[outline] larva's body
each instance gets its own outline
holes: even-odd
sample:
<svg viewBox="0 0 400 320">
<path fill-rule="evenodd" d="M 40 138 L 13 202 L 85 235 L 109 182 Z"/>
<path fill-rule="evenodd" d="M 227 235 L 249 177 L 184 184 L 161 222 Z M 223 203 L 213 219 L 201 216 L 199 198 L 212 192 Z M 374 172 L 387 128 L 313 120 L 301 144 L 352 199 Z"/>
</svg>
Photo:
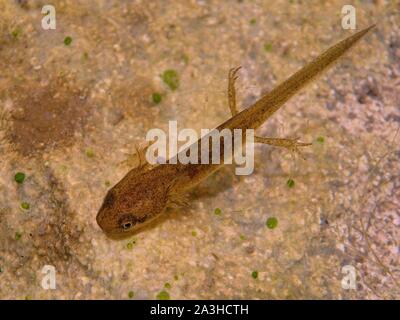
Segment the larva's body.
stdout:
<svg viewBox="0 0 400 320">
<path fill-rule="evenodd" d="M 181 195 L 220 168 L 223 164 L 182 164 L 178 163 L 160 165 L 151 167 L 147 165 L 141 166 L 132 170 L 108 192 L 97 215 L 97 222 L 104 232 L 112 238 L 123 238 L 131 235 L 139 229 L 162 214 L 169 205 L 177 200 Z M 312 81 L 336 61 L 374 26 L 371 26 L 343 40 L 330 48 L 248 108 L 237 113 L 234 97 L 234 85 L 235 75 L 238 69 L 231 71 L 228 91 L 230 98 L 230 105 L 233 116 L 228 120 L 216 128 L 220 131 L 224 129 L 255 129 L 262 125 L 265 121 L 296 93 Z M 286 139 L 258 138 L 254 141 L 279 146 L 293 148 L 306 145 L 292 140 Z M 221 142 L 220 159 L 224 159 L 224 148 Z M 200 140 L 196 143 L 200 145 Z"/>
</svg>

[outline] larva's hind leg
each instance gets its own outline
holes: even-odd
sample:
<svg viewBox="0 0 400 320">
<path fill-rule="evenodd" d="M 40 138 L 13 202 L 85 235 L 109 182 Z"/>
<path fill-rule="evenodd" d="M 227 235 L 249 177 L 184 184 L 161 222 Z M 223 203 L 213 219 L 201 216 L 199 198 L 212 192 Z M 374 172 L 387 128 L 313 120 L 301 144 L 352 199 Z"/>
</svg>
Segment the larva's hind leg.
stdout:
<svg viewBox="0 0 400 320">
<path fill-rule="evenodd" d="M 283 147 L 294 153 L 301 154 L 299 147 L 302 147 L 312 145 L 312 143 L 307 143 L 299 142 L 297 138 L 292 139 L 286 138 L 269 138 L 265 137 L 255 136 L 253 141 L 256 143 L 261 143 L 266 144 L 277 147 Z M 241 66 L 234 68 L 230 68 L 228 76 L 228 97 L 229 105 L 232 116 L 238 115 L 239 111 L 236 104 L 236 95 L 235 82 L 238 78 L 237 73 L 241 68 Z"/>
<path fill-rule="evenodd" d="M 241 68 L 241 66 L 238 67 L 229 69 L 228 80 L 228 98 L 229 106 L 232 116 L 234 116 L 239 113 L 236 103 L 236 95 L 235 82 L 238 78 L 237 73 Z"/>
<path fill-rule="evenodd" d="M 294 153 L 301 154 L 299 147 L 303 147 L 312 145 L 312 143 L 308 143 L 300 142 L 297 140 L 300 138 L 292 138 L 294 139 L 286 138 L 269 138 L 265 137 L 255 136 L 254 138 L 254 142 L 257 143 L 261 143 L 266 144 L 277 147 L 281 147 L 285 148 Z"/>
</svg>

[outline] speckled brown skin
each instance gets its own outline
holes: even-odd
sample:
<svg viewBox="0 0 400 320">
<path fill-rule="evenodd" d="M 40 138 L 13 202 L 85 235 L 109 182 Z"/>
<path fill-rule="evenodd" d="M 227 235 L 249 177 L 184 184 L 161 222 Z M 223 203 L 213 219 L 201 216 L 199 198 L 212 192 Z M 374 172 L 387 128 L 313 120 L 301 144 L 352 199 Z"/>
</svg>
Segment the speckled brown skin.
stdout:
<svg viewBox="0 0 400 320">
<path fill-rule="evenodd" d="M 162 214 L 169 205 L 179 203 L 184 193 L 220 168 L 223 164 L 185 164 L 176 163 L 153 166 L 146 164 L 132 170 L 117 184 L 108 192 L 96 218 L 100 227 L 109 237 L 117 239 L 128 237 L 140 230 Z M 250 107 L 240 112 L 237 111 L 236 106 L 234 87 L 235 76 L 238 69 L 231 70 L 230 74 L 228 91 L 231 111 L 233 116 L 215 129 L 221 130 L 226 129 L 255 129 L 262 125 L 265 121 L 296 93 L 308 84 L 335 62 L 374 26 L 373 25 L 343 40 L 330 48 L 263 97 Z M 257 142 L 294 149 L 299 146 L 308 145 L 293 140 L 256 137 Z M 220 159 L 224 159 L 224 147 L 221 139 Z"/>
</svg>

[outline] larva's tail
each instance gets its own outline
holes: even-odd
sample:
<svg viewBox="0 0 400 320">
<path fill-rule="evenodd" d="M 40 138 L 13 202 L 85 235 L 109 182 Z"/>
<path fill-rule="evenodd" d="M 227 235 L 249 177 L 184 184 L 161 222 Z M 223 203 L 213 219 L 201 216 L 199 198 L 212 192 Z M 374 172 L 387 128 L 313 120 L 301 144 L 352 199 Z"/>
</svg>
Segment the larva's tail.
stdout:
<svg viewBox="0 0 400 320">
<path fill-rule="evenodd" d="M 260 99 L 251 107 L 242 112 L 252 114 L 251 119 L 258 119 L 253 123 L 249 124 L 248 128 L 256 128 L 262 124 L 272 114 L 276 111 L 297 92 L 308 84 L 329 67 L 333 65 L 337 60 L 355 44 L 370 30 L 376 26 L 372 25 L 343 40 L 331 47 L 286 80 Z"/>
</svg>

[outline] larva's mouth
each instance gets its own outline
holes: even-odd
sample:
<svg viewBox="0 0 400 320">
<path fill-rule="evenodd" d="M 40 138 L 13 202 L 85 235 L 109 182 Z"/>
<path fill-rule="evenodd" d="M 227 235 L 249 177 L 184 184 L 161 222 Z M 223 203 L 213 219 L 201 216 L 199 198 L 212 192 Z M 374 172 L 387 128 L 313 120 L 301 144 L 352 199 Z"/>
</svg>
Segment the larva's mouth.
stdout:
<svg viewBox="0 0 400 320">
<path fill-rule="evenodd" d="M 129 231 L 117 229 L 112 231 L 107 231 L 103 230 L 103 231 L 107 237 L 113 240 L 123 240 L 127 238 L 131 237 L 139 232 L 143 230 L 143 228 L 148 224 L 146 223 L 141 224 L 143 225 L 138 225 L 133 228 L 130 230 Z"/>
<path fill-rule="evenodd" d="M 123 240 L 132 236 L 135 232 L 134 231 L 136 230 L 132 230 L 132 232 L 104 232 L 107 237 L 113 240 Z"/>
</svg>

